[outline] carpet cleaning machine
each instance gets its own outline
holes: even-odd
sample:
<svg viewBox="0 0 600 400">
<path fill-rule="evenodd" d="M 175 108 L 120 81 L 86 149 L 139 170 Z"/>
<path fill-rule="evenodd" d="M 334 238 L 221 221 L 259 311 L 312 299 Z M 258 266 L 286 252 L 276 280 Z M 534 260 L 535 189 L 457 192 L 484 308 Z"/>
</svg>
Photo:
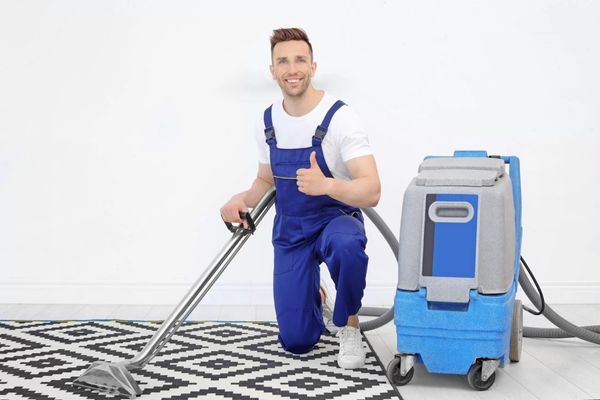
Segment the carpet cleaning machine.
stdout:
<svg viewBox="0 0 600 400">
<path fill-rule="evenodd" d="M 427 157 L 420 166 L 418 175 L 411 182 L 404 195 L 399 247 L 398 284 L 394 306 L 394 320 L 397 332 L 397 354 L 387 367 L 388 378 L 397 385 L 405 385 L 413 378 L 415 363 L 422 363 L 430 373 L 467 375 L 468 384 L 475 390 L 488 390 L 495 381 L 495 370 L 509 361 L 518 362 L 521 355 L 522 337 L 577 337 L 600 345 L 599 326 L 578 327 L 566 321 L 545 304 L 542 293 L 525 261 L 520 255 L 522 233 L 520 165 L 517 157 L 490 156 L 484 151 L 456 151 L 453 157 Z M 543 314 L 560 329 L 523 328 L 523 309 L 538 315 Z M 533 311 L 514 298 L 519 284 L 539 311 Z M 536 292 L 519 264 L 524 265 L 538 287 Z"/>
<path fill-rule="evenodd" d="M 492 158 L 481 152 L 457 152 L 454 157 L 428 158 L 420 166 L 418 176 L 412 180 L 404 195 L 400 239 L 398 287 L 395 299 L 395 320 L 399 353 L 388 367 L 388 373 L 398 385 L 409 383 L 413 375 L 415 362 L 423 363 L 429 372 L 467 375 L 469 384 L 476 389 L 485 390 L 493 384 L 497 367 L 520 358 L 522 335 L 522 309 L 519 301 L 515 302 L 518 280 L 521 237 L 521 207 L 519 161 L 516 157 Z M 505 173 L 505 164 L 510 165 L 510 177 Z"/>
<path fill-rule="evenodd" d="M 522 337 L 574 337 L 600 344 L 600 326 L 578 327 L 565 320 L 546 305 L 535 280 L 536 290 L 520 266 L 520 262 L 530 271 L 520 254 L 521 234 L 521 195 L 518 157 L 489 156 L 483 151 L 455 152 L 454 157 L 427 157 L 421 165 L 418 176 L 410 183 L 404 198 L 399 242 L 380 216 L 372 208 L 362 210 L 379 230 L 398 260 L 398 285 L 393 308 L 362 307 L 359 314 L 378 317 L 360 324 L 362 331 L 375 329 L 393 320 L 396 326 L 398 353 L 387 367 L 388 379 L 396 385 L 405 385 L 413 378 L 415 364 L 422 363 L 429 372 L 466 375 L 470 387 L 484 391 L 493 385 L 496 369 L 509 361 L 519 361 Z M 232 235 L 230 239 L 143 349 L 133 359 L 117 362 L 94 362 L 73 384 L 78 387 L 134 398 L 143 393 L 130 371 L 143 368 L 161 350 L 206 294 L 254 231 L 274 203 L 275 192 L 272 188 L 252 211 L 243 215 L 249 226 L 226 224 Z M 527 328 L 522 326 L 522 309 L 545 316 L 560 329 Z M 530 310 L 515 299 L 518 282 L 538 311 Z"/>
</svg>

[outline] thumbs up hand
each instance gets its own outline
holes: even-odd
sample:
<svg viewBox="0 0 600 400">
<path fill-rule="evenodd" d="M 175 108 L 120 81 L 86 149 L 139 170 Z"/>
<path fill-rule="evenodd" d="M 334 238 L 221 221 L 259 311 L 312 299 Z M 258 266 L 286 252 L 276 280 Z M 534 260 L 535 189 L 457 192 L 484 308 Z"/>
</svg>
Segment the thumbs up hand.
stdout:
<svg viewBox="0 0 600 400">
<path fill-rule="evenodd" d="M 310 168 L 303 168 L 296 170 L 298 190 L 303 193 L 314 196 L 328 194 L 332 183 L 333 178 L 328 178 L 324 175 L 319 166 L 316 159 L 316 152 L 312 151 L 310 155 Z"/>
</svg>

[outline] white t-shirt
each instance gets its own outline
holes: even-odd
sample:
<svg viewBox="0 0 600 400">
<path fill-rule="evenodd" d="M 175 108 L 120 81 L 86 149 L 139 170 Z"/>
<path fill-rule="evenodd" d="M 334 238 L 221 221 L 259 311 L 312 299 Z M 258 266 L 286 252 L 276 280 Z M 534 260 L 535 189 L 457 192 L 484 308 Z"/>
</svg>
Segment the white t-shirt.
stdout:
<svg viewBox="0 0 600 400">
<path fill-rule="evenodd" d="M 341 107 L 334 115 L 330 123 L 328 131 L 322 143 L 322 147 L 325 160 L 334 178 L 350 180 L 351 176 L 344 163 L 354 158 L 372 154 L 367 135 L 362 123 L 356 113 L 347 105 Z M 298 117 L 290 116 L 283 108 L 283 101 L 274 103 L 272 109 L 272 120 L 277 143 L 277 147 L 290 149 L 311 147 L 312 143 L 312 138 L 318 125 L 322 122 L 327 112 L 337 100 L 326 93 L 318 104 L 310 113 Z M 269 146 L 266 142 L 264 131 L 264 122 L 262 112 L 255 128 L 255 134 L 258 146 L 258 158 L 260 163 L 270 164 Z"/>
</svg>

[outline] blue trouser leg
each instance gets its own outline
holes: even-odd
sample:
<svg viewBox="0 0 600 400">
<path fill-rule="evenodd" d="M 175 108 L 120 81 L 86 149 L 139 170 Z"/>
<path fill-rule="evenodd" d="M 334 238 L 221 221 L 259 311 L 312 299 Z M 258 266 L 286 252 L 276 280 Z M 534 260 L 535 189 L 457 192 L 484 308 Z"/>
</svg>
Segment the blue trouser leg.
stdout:
<svg viewBox="0 0 600 400">
<path fill-rule="evenodd" d="M 321 310 L 321 301 L 319 291 L 319 262 L 314 251 L 314 242 L 298 248 L 286 249 L 275 247 L 275 267 L 273 281 L 275 307 L 279 329 L 279 341 L 285 350 L 295 353 L 304 353 L 310 351 L 318 341 L 324 329 Z"/>
<path fill-rule="evenodd" d="M 357 218 L 348 215 L 344 215 L 331 220 L 322 232 L 316 242 L 316 250 L 320 258 L 326 263 L 333 281 L 336 286 L 336 299 L 334 307 L 333 322 L 336 326 L 345 326 L 349 316 L 357 314 L 360 308 L 366 281 L 368 258 L 364 250 L 367 242 L 363 222 Z"/>
</svg>

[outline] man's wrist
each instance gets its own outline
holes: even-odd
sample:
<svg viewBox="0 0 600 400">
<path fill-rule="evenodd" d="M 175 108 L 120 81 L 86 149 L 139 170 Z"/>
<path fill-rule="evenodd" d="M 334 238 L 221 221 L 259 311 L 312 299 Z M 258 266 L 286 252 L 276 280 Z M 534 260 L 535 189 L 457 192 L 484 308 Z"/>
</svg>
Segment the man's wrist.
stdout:
<svg viewBox="0 0 600 400">
<path fill-rule="evenodd" d="M 327 195 L 331 197 L 335 196 L 335 195 L 338 190 L 338 185 L 339 181 L 332 177 L 325 177 L 327 183 L 326 186 L 326 191 L 325 195 Z"/>
<path fill-rule="evenodd" d="M 244 202 L 245 202 L 248 191 L 246 191 L 238 193 L 232 197 L 232 200 L 240 200 Z"/>
</svg>

